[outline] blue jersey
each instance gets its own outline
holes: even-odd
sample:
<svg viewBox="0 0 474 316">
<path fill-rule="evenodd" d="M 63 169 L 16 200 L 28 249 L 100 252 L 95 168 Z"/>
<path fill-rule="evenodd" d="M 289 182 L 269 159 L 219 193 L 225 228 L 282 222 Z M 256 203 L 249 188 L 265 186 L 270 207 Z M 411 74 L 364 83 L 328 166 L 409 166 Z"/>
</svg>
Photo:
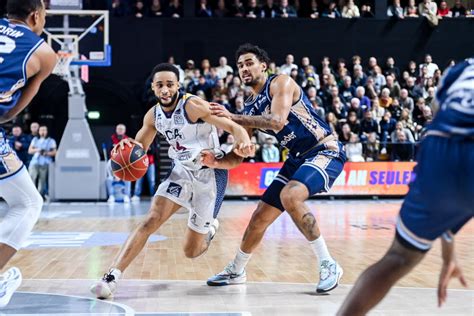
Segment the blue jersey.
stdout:
<svg viewBox="0 0 474 316">
<path fill-rule="evenodd" d="M 276 137 L 280 145 L 289 149 L 291 155 L 297 157 L 313 148 L 323 139 L 332 133 L 328 124 L 321 118 L 317 115 L 311 103 L 300 87 L 300 98 L 292 105 L 285 125 L 283 129 L 277 133 L 271 130 L 263 130 L 261 131 Z M 269 114 L 271 110 L 271 105 L 272 99 L 270 95 L 270 86 L 273 79 L 276 78 L 276 74 L 268 78 L 261 92 L 254 98 L 246 101 L 244 113 L 247 115 L 256 115 Z"/>
<path fill-rule="evenodd" d="M 471 58 L 450 68 L 442 78 L 441 85 L 436 95 L 439 106 L 439 111 L 436 115 L 432 123 L 427 129 L 434 130 L 455 135 L 474 136 L 474 58 Z"/>
<path fill-rule="evenodd" d="M 25 25 L 19 24 L 12 24 L 6 19 L 0 19 L 0 115 L 2 115 L 13 107 L 18 101 L 21 95 L 21 89 L 25 86 L 27 81 L 26 66 L 29 59 L 36 49 L 43 43 L 43 39 L 38 36 Z"/>
</svg>

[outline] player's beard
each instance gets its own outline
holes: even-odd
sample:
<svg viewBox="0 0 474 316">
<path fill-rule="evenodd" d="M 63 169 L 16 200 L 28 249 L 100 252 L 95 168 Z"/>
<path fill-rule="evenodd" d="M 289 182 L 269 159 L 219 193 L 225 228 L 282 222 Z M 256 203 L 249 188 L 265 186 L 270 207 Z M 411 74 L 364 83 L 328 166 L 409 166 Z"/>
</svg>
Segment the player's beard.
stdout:
<svg viewBox="0 0 474 316">
<path fill-rule="evenodd" d="M 173 107 L 174 106 L 179 94 L 178 90 L 172 97 L 170 102 L 168 104 L 164 104 L 159 96 L 158 98 L 157 96 L 158 101 L 162 107 L 167 108 Z"/>
</svg>

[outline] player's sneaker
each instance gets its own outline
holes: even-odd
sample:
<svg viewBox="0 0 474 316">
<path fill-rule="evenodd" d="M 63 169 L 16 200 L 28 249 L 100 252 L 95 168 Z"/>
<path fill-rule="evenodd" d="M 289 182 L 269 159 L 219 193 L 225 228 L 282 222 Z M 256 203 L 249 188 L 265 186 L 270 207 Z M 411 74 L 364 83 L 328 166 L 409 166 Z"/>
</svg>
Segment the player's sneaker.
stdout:
<svg viewBox="0 0 474 316">
<path fill-rule="evenodd" d="M 90 289 L 91 293 L 95 295 L 97 298 L 102 299 L 106 299 L 112 297 L 116 289 L 116 281 L 115 277 L 111 272 L 113 271 L 110 271 L 104 275 L 102 279 L 93 284 Z"/>
<path fill-rule="evenodd" d="M 107 201 L 107 203 L 112 204 L 116 203 L 115 202 L 115 197 L 111 195 L 111 197 L 110 195 Z"/>
<path fill-rule="evenodd" d="M 215 275 L 207 280 L 207 285 L 212 286 L 222 286 L 234 284 L 242 284 L 246 282 L 246 273 L 245 269 L 240 273 L 234 273 L 234 266 L 233 261 L 227 265 L 223 271 Z"/>
<path fill-rule="evenodd" d="M 20 271 L 17 267 L 12 267 L 5 272 L 0 278 L 0 308 L 5 307 L 9 302 L 13 294 L 16 290 L 21 284 L 22 280 L 22 276 Z"/>
<path fill-rule="evenodd" d="M 141 199 L 140 198 L 139 196 L 135 195 L 133 195 L 131 199 L 131 202 L 134 203 L 139 203 Z"/>
<path fill-rule="evenodd" d="M 333 260 L 323 260 L 320 265 L 320 279 L 319 283 L 317 287 L 317 293 L 323 293 L 328 292 L 334 289 L 338 286 L 340 280 L 343 274 L 343 270 L 341 266 L 337 262 Z"/>
<path fill-rule="evenodd" d="M 125 204 L 129 204 L 130 202 L 130 197 L 126 195 L 123 197 L 123 203 Z"/>
<path fill-rule="evenodd" d="M 213 239 L 216 234 L 218 229 L 219 229 L 219 222 L 216 217 L 210 226 L 209 231 L 210 231 L 209 240 L 210 242 Z"/>
</svg>

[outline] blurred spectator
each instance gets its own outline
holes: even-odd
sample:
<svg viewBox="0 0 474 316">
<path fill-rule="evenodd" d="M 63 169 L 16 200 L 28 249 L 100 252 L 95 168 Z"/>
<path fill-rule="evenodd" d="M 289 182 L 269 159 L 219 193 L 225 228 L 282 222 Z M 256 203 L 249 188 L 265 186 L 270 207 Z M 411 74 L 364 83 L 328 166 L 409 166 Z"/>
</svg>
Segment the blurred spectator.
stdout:
<svg viewBox="0 0 474 316">
<path fill-rule="evenodd" d="M 387 12 L 387 16 L 390 17 L 400 19 L 404 19 L 404 14 L 403 9 L 400 4 L 400 0 L 393 0 L 393 4 L 388 7 Z"/>
<path fill-rule="evenodd" d="M 452 17 L 456 18 L 459 17 L 465 17 L 466 15 L 467 10 L 466 9 L 463 5 L 461 0 L 456 0 L 454 5 L 451 9 Z"/>
<path fill-rule="evenodd" d="M 447 2 L 445 1 L 441 1 L 438 10 L 438 16 L 442 18 L 447 17 L 452 17 L 452 13 L 448 6 Z"/>
<path fill-rule="evenodd" d="M 116 127 L 115 133 L 111 136 L 111 145 L 110 151 L 112 148 L 112 147 L 119 143 L 122 139 L 125 139 L 129 137 L 126 134 L 126 126 L 123 124 L 118 124 Z"/>
<path fill-rule="evenodd" d="M 22 128 L 15 124 L 12 128 L 12 135 L 8 137 L 8 142 L 10 146 L 16 153 L 18 157 L 23 163 L 27 168 L 28 166 L 30 157 L 28 153 L 28 149 L 31 141 L 30 137 L 22 132 Z"/>
<path fill-rule="evenodd" d="M 224 151 L 227 154 L 231 152 L 233 148 L 234 144 L 234 138 L 232 134 L 227 134 L 226 142 L 222 144 L 221 143 L 220 149 Z"/>
<path fill-rule="evenodd" d="M 402 114 L 402 108 L 401 108 L 399 99 L 395 98 L 394 97 L 392 104 L 389 108 L 389 110 L 392 116 L 395 120 L 399 120 Z"/>
<path fill-rule="evenodd" d="M 137 0 L 134 5 L 134 16 L 137 18 L 142 18 L 147 15 L 146 13 L 146 9 L 143 2 L 141 0 Z"/>
<path fill-rule="evenodd" d="M 235 108 L 234 113 L 240 115 L 244 113 L 244 106 L 245 106 L 244 102 L 244 98 L 242 97 L 237 97 L 235 100 Z"/>
<path fill-rule="evenodd" d="M 152 2 L 149 9 L 149 16 L 152 17 L 161 17 L 163 16 L 163 12 L 161 7 L 161 3 L 160 0 L 152 0 Z"/>
<path fill-rule="evenodd" d="M 179 72 L 180 84 L 184 84 L 185 73 L 179 64 L 176 63 L 175 60 L 174 56 L 170 56 L 168 59 L 168 63 L 172 64 L 174 66 L 178 69 Z"/>
<path fill-rule="evenodd" d="M 358 87 L 360 86 L 364 86 L 366 85 L 367 77 L 364 73 L 361 65 L 355 65 L 353 69 L 353 85 Z"/>
<path fill-rule="evenodd" d="M 386 76 L 390 75 L 394 76 L 394 79 L 397 80 L 400 78 L 400 72 L 399 68 L 395 66 L 395 61 L 393 57 L 388 57 L 386 63 L 386 67 L 384 70 L 384 75 Z"/>
<path fill-rule="evenodd" d="M 265 142 L 262 149 L 262 158 L 263 162 L 268 162 L 266 163 L 273 162 L 279 162 L 280 160 L 280 154 L 279 150 L 274 144 L 274 140 L 271 138 L 266 138 Z"/>
<path fill-rule="evenodd" d="M 427 97 L 425 97 L 425 101 L 426 105 L 430 107 L 433 111 L 434 103 L 436 97 L 435 95 L 436 91 L 434 87 L 429 87 L 427 90 Z"/>
<path fill-rule="evenodd" d="M 365 89 L 363 86 L 359 86 L 356 90 L 356 96 L 360 101 L 360 106 L 363 111 L 371 110 L 371 103 L 370 99 L 366 96 L 365 95 Z"/>
<path fill-rule="evenodd" d="M 357 98 L 352 98 L 350 102 L 350 104 L 349 111 L 350 111 L 354 112 L 359 120 L 363 118 L 364 111 L 363 110 L 360 106 L 360 100 Z"/>
<path fill-rule="evenodd" d="M 373 18 L 374 16 L 374 12 L 373 14 L 372 9 L 370 5 L 364 4 L 361 7 L 361 17 L 366 18 Z"/>
<path fill-rule="evenodd" d="M 352 133 L 350 137 L 350 141 L 345 145 L 347 158 L 349 162 L 364 162 L 363 153 L 363 149 L 362 144 L 359 140 L 359 138 L 356 133 Z"/>
<path fill-rule="evenodd" d="M 261 148 L 257 141 L 256 136 L 252 136 L 251 139 L 252 144 L 255 146 L 255 152 L 253 156 L 251 156 L 244 158 L 243 162 L 251 162 L 249 163 L 261 162 Z"/>
<path fill-rule="evenodd" d="M 264 18 L 274 18 L 277 16 L 278 12 L 278 7 L 275 5 L 273 0 L 266 0 L 266 2 L 264 6 L 262 7 L 261 12 L 261 17 Z"/>
<path fill-rule="evenodd" d="M 294 59 L 293 55 L 289 54 L 288 54 L 285 59 L 286 63 L 281 66 L 280 67 L 280 73 L 283 74 L 290 75 L 292 70 L 294 69 L 298 70 L 298 67 L 295 63 L 294 65 Z"/>
<path fill-rule="evenodd" d="M 401 123 L 403 127 L 409 129 L 412 133 L 416 132 L 415 131 L 415 125 L 409 112 L 405 109 L 403 109 L 402 112 L 402 114 L 399 120 L 399 123 Z M 414 136 L 417 136 L 415 135 L 413 133 L 413 137 Z"/>
<path fill-rule="evenodd" d="M 207 0 L 200 0 L 200 3 L 198 8 L 197 9 L 196 16 L 198 17 L 202 17 L 206 18 L 208 17 L 212 17 L 213 13 L 210 7 L 207 2 Z"/>
<path fill-rule="evenodd" d="M 393 101 L 393 98 L 390 97 L 390 90 L 387 88 L 383 88 L 379 98 L 380 106 L 386 109 L 390 107 Z"/>
<path fill-rule="evenodd" d="M 429 17 L 434 16 L 436 16 L 438 10 L 437 5 L 434 1 L 430 0 L 424 0 L 419 4 L 418 9 L 418 11 L 421 16 Z"/>
<path fill-rule="evenodd" d="M 411 77 L 407 79 L 407 87 L 408 95 L 415 100 L 418 100 L 421 96 L 422 98 L 422 92 L 421 88 L 417 85 L 415 85 L 415 78 Z"/>
<path fill-rule="evenodd" d="M 400 142 L 399 138 L 397 133 L 401 131 L 402 132 L 405 134 L 405 137 L 409 142 L 414 143 L 415 141 L 412 131 L 408 128 L 404 127 L 403 122 L 401 121 L 395 123 L 395 129 L 391 132 L 390 136 L 391 140 L 393 143 Z"/>
<path fill-rule="evenodd" d="M 414 144 L 408 141 L 404 132 L 402 131 L 397 131 L 397 134 L 398 142 L 393 144 L 392 149 L 392 160 L 395 161 L 412 161 L 414 158 Z"/>
<path fill-rule="evenodd" d="M 408 65 L 408 69 L 407 69 L 409 76 L 414 78 L 418 77 L 420 73 L 419 70 L 418 68 L 417 70 L 417 65 L 415 61 L 411 60 Z"/>
<path fill-rule="evenodd" d="M 338 9 L 336 3 L 333 1 L 331 1 L 328 6 L 322 13 L 322 17 L 329 18 L 333 18 L 331 19 L 337 18 L 341 18 L 341 14 Z"/>
<path fill-rule="evenodd" d="M 370 133 L 368 137 L 367 141 L 365 145 L 365 150 L 364 152 L 365 160 L 369 162 L 378 160 L 378 158 L 380 150 L 380 143 L 377 139 L 377 137 L 376 133 Z"/>
<path fill-rule="evenodd" d="M 390 112 L 386 111 L 381 121 L 380 122 L 380 135 L 381 141 L 384 145 L 391 139 L 391 135 L 394 130 L 395 130 L 397 121 L 392 117 Z"/>
<path fill-rule="evenodd" d="M 413 111 L 414 107 L 414 101 L 412 97 L 410 97 L 407 89 L 403 89 L 400 91 L 400 95 L 399 102 L 400 100 L 400 105 L 402 108 L 403 109 L 407 109 L 410 113 Z"/>
<path fill-rule="evenodd" d="M 369 134 L 374 132 L 377 133 L 379 132 L 379 126 L 378 121 L 376 121 L 373 117 L 373 113 L 370 111 L 368 111 L 364 113 L 364 118 L 361 122 L 361 133 L 360 133 L 362 141 L 366 141 Z"/>
<path fill-rule="evenodd" d="M 48 196 L 47 187 L 49 167 L 53 160 L 56 154 L 56 141 L 52 138 L 48 136 L 48 128 L 45 126 L 40 126 L 39 131 L 39 136 L 34 137 L 28 149 L 28 153 L 33 155 L 28 168 L 31 178 L 37 187 L 40 194 L 45 198 Z"/>
<path fill-rule="evenodd" d="M 391 98 L 399 98 L 400 96 L 400 87 L 398 83 L 392 75 L 387 75 L 386 78 L 386 85 L 382 87 L 385 88 L 389 89 L 389 94 Z"/>
<path fill-rule="evenodd" d="M 348 113 L 347 120 L 347 124 L 349 125 L 351 132 L 357 134 L 358 136 L 361 132 L 361 124 L 357 116 L 356 112 L 352 111 L 349 111 Z"/>
<path fill-rule="evenodd" d="M 316 113 L 319 117 L 324 118 L 325 116 L 325 110 L 322 106 L 322 102 L 320 98 L 316 96 L 315 98 L 311 100 L 311 102 Z"/>
<path fill-rule="evenodd" d="M 419 17 L 418 12 L 417 6 L 416 5 L 415 0 L 409 0 L 408 3 L 409 4 L 405 7 L 404 12 L 405 17 L 415 17 L 415 18 Z"/>
<path fill-rule="evenodd" d="M 365 86 L 366 94 L 370 99 L 373 99 L 377 97 L 379 92 L 378 92 L 376 87 L 375 86 L 375 81 L 373 77 L 369 77 L 368 76 L 367 81 Z"/>
<path fill-rule="evenodd" d="M 225 1 L 226 0 L 218 0 L 217 4 L 217 8 L 214 11 L 214 17 L 221 18 L 226 17 L 229 15 L 229 11 L 226 6 Z"/>
<path fill-rule="evenodd" d="M 425 57 L 425 62 L 419 66 L 420 68 L 420 75 L 424 74 L 423 73 L 422 71 L 425 66 L 427 69 L 427 73 L 429 77 L 433 77 L 435 72 L 435 71 L 439 69 L 438 65 L 432 62 L 432 58 L 430 54 L 426 54 Z"/>
<path fill-rule="evenodd" d="M 111 4 L 111 15 L 117 17 L 121 17 L 127 15 L 128 15 L 127 9 L 123 1 L 121 0 L 113 0 Z"/>
<path fill-rule="evenodd" d="M 374 75 L 374 85 L 376 93 L 379 94 L 383 86 L 384 86 L 387 84 L 386 79 L 382 73 L 382 71 L 380 67 L 379 66 L 375 66 L 374 69 L 375 74 Z"/>
<path fill-rule="evenodd" d="M 278 9 L 278 17 L 283 18 L 295 18 L 297 17 L 297 13 L 294 7 L 288 4 L 288 0 L 280 0 L 280 5 Z"/>
<path fill-rule="evenodd" d="M 352 84 L 352 78 L 349 76 L 345 76 L 343 80 L 343 84 L 340 90 L 341 90 L 341 94 L 345 99 L 346 100 L 350 100 L 354 97 L 356 96 L 356 90 Z"/>
<path fill-rule="evenodd" d="M 342 10 L 342 17 L 345 18 L 356 18 L 360 17 L 360 15 L 359 8 L 355 5 L 353 0 L 347 0 Z"/>
<path fill-rule="evenodd" d="M 312 0 L 311 3 L 310 14 L 310 18 L 315 19 L 319 18 L 320 15 L 317 1 L 316 0 Z"/>
<path fill-rule="evenodd" d="M 326 115 L 326 121 L 330 127 L 333 133 L 338 132 L 338 124 L 339 126 L 338 120 L 334 113 L 332 112 L 328 112 Z M 349 127 L 349 131 L 350 133 L 350 129 Z"/>
<path fill-rule="evenodd" d="M 248 0 L 248 5 L 247 5 L 245 17 L 254 19 L 258 17 L 258 18 L 261 17 L 261 10 L 257 5 L 257 0 Z"/>
<path fill-rule="evenodd" d="M 30 125 L 30 134 L 31 138 L 33 138 L 37 136 L 39 136 L 39 128 L 40 126 L 38 122 L 32 122 Z"/>
<path fill-rule="evenodd" d="M 339 138 L 339 142 L 340 140 L 343 144 L 347 144 L 350 140 L 350 138 L 352 134 L 350 127 L 351 126 L 347 123 L 344 123 L 341 128 L 341 129 L 338 134 Z M 331 112 L 330 114 L 332 114 Z"/>
<path fill-rule="evenodd" d="M 179 18 L 183 16 L 183 10 L 181 5 L 180 4 L 180 0 L 170 0 L 170 2 L 168 6 L 164 11 L 164 16 L 166 17 Z"/>
<path fill-rule="evenodd" d="M 230 8 L 230 15 L 233 17 L 244 17 L 245 15 L 245 8 L 241 0 L 235 0 L 234 1 Z"/>
<path fill-rule="evenodd" d="M 238 91 L 240 91 L 243 89 L 240 77 L 236 76 L 234 77 L 233 78 L 232 83 L 228 85 L 228 95 L 230 99 L 234 99 L 237 95 Z"/>
<path fill-rule="evenodd" d="M 372 107 L 371 111 L 373 119 L 377 122 L 380 122 L 385 112 L 385 110 L 384 108 L 380 106 L 378 98 L 374 98 L 372 102 Z"/>
</svg>

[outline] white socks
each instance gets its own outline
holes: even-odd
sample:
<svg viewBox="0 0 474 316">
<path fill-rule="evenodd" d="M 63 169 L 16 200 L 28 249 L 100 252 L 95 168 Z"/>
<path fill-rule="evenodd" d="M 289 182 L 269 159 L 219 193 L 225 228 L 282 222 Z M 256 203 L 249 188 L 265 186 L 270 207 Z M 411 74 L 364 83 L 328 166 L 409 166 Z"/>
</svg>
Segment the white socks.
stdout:
<svg viewBox="0 0 474 316">
<path fill-rule="evenodd" d="M 233 261 L 234 269 L 233 273 L 234 272 L 238 274 L 242 273 L 248 262 L 249 261 L 252 254 L 250 254 L 244 253 L 239 247 L 239 249 Z"/>
<path fill-rule="evenodd" d="M 115 280 L 117 281 L 121 276 L 122 272 L 118 269 L 114 268 L 111 268 L 109 273 L 114 276 Z"/>
<path fill-rule="evenodd" d="M 324 260 L 333 260 L 328 250 L 324 239 L 322 235 L 320 235 L 320 237 L 315 240 L 310 242 L 310 244 L 314 252 L 318 258 L 321 263 Z"/>
</svg>

